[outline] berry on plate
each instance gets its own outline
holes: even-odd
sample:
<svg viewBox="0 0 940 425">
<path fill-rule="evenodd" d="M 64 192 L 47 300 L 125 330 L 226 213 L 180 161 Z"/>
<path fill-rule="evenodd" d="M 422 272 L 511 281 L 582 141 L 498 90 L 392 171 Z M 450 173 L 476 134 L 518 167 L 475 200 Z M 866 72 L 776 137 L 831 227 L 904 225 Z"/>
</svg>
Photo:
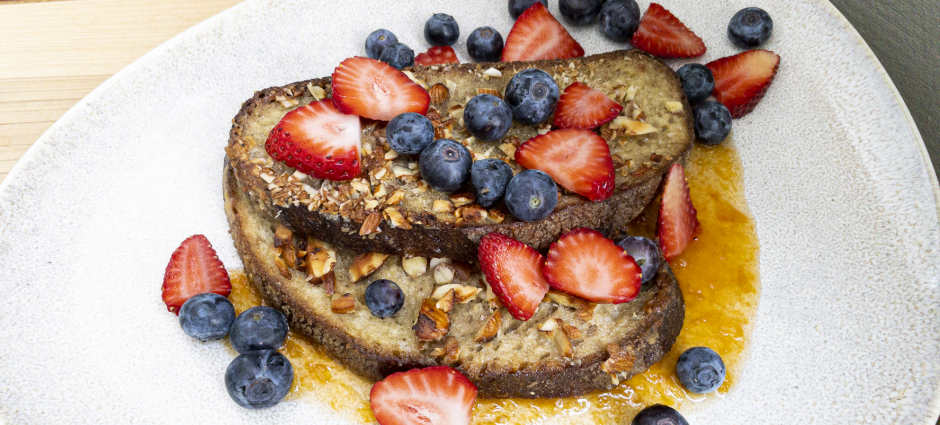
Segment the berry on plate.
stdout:
<svg viewBox="0 0 940 425">
<path fill-rule="evenodd" d="M 684 58 L 702 56 L 706 51 L 706 47 L 703 41 L 683 23 L 670 12 L 657 3 L 651 3 L 632 38 L 631 42 L 636 48 L 656 56 L 668 58 Z"/>
<path fill-rule="evenodd" d="M 670 260 L 682 253 L 693 239 L 699 227 L 696 210 L 692 204 L 689 189 L 685 179 L 684 169 L 681 164 L 675 162 L 669 170 L 663 192 L 657 224 L 657 235 L 665 259 Z"/>
<path fill-rule="evenodd" d="M 715 80 L 710 70 L 705 65 L 694 63 L 690 63 L 679 68 L 677 72 L 680 78 L 683 89 L 690 105 L 694 106 L 699 103 L 707 99 L 711 94 L 715 85 Z"/>
<path fill-rule="evenodd" d="M 634 260 L 620 247 L 597 231 L 585 228 L 579 228 L 566 233 L 550 246 L 544 268 L 544 275 L 550 286 L 563 292 L 596 302 L 617 304 L 632 301 L 641 290 L 641 270 Z"/>
<path fill-rule="evenodd" d="M 482 238 L 478 251 L 478 260 L 485 277 L 493 292 L 507 309 L 516 319 L 525 321 L 531 318 L 549 289 L 549 285 L 543 274 L 544 258 L 538 251 L 519 241 L 498 233 L 490 233 Z"/>
<path fill-rule="evenodd" d="M 195 295 L 185 302 L 180 310 L 179 317 L 180 326 L 187 335 L 202 341 L 218 340 L 226 336 L 236 316 L 234 306 L 226 297 L 211 292 Z"/>
<path fill-rule="evenodd" d="M 500 33 L 492 27 L 486 26 L 475 29 L 470 35 L 467 40 L 467 50 L 472 59 L 478 62 L 499 62 L 504 45 L 504 40 Z"/>
<path fill-rule="evenodd" d="M 615 118 L 623 110 L 623 106 L 612 100 L 604 93 L 579 82 L 575 82 L 568 86 L 560 96 L 555 112 L 554 125 L 560 128 L 579 128 L 591 130 Z"/>
<path fill-rule="evenodd" d="M 397 284 L 390 280 L 386 279 L 378 279 L 369 284 L 365 291 L 364 298 L 367 306 L 374 316 L 381 317 L 388 317 L 393 315 L 401 309 L 404 304 L 404 293 Z"/>
<path fill-rule="evenodd" d="M 334 180 L 349 180 L 360 174 L 360 124 L 358 116 L 341 113 L 330 100 L 316 101 L 288 112 L 271 131 L 265 145 L 265 149 L 273 158 L 316 178 Z"/>
<path fill-rule="evenodd" d="M 471 180 L 475 190 L 476 200 L 482 207 L 486 208 L 490 207 L 503 197 L 508 184 L 513 177 L 513 172 L 510 166 L 505 162 L 501 160 L 493 158 L 487 158 L 478 161 L 474 161 L 471 167 Z"/>
<path fill-rule="evenodd" d="M 715 145 L 720 143 L 727 138 L 732 128 L 732 118 L 728 109 L 720 103 L 711 100 L 707 100 L 696 105 L 693 109 L 694 129 L 697 140 L 702 143 L 708 145 Z"/>
<path fill-rule="evenodd" d="M 504 196 L 504 202 L 509 212 L 519 220 L 527 222 L 537 221 L 546 217 L 552 212 L 557 204 L 558 196 L 556 184 L 549 175 L 542 171 L 529 169 L 516 174 L 507 184 Z"/>
<path fill-rule="evenodd" d="M 616 244 L 624 249 L 628 255 L 630 255 L 641 269 L 642 275 L 641 283 L 645 284 L 650 281 L 657 273 L 660 266 L 660 251 L 658 245 L 653 241 L 647 238 L 640 236 L 631 236 L 623 239 Z"/>
<path fill-rule="evenodd" d="M 567 22 L 574 25 L 587 25 L 596 21 L 603 5 L 606 0 L 559 0 L 559 10 Z"/>
<path fill-rule="evenodd" d="M 722 359 L 715 351 L 707 347 L 692 347 L 683 352 L 679 357 L 676 364 L 676 374 L 681 383 L 688 391 L 699 394 L 709 393 L 718 389 L 724 381 L 726 374 L 726 369 Z"/>
<path fill-rule="evenodd" d="M 502 138 L 509 130 L 512 124 L 512 113 L 510 107 L 502 98 L 489 94 L 480 94 L 475 96 L 466 104 L 463 117 L 466 129 L 477 139 L 485 141 L 493 141 Z"/>
<path fill-rule="evenodd" d="M 206 237 L 202 235 L 194 235 L 182 242 L 172 255 L 166 270 L 162 287 L 162 300 L 166 304 L 168 311 L 178 315 L 181 307 L 187 300 L 198 294 L 210 292 L 226 297 L 231 293 L 231 285 L 227 271 Z"/>
<path fill-rule="evenodd" d="M 537 2 L 519 16 L 507 36 L 501 59 L 505 62 L 514 61 L 525 61 L 545 59 L 566 59 L 584 56 L 584 51 L 582 47 L 554 17 L 543 4 Z"/>
<path fill-rule="evenodd" d="M 760 49 L 747 51 L 736 55 L 715 60 L 705 65 L 712 71 L 715 81 L 715 86 L 713 94 L 717 100 L 728 108 L 733 118 L 740 118 L 753 110 L 764 95 L 771 84 L 777 72 L 780 61 L 779 55 L 767 50 Z"/>
<path fill-rule="evenodd" d="M 421 153 L 419 160 L 419 170 L 422 177 L 433 189 L 443 192 L 452 192 L 457 190 L 465 184 L 470 178 L 470 172 L 472 164 L 472 156 L 468 149 L 461 144 L 451 139 L 438 139 L 427 146 Z"/>
<path fill-rule="evenodd" d="M 601 31 L 606 37 L 612 40 L 622 42 L 629 41 L 638 27 L 641 15 L 636 0 L 607 0 L 601 9 L 599 19 Z"/>
<path fill-rule="evenodd" d="M 256 350 L 269 349 L 275 350 L 280 348 L 285 342 L 288 331 L 288 324 L 285 315 L 278 310 L 268 306 L 255 306 L 241 313 L 234 321 L 229 332 L 230 343 L 235 350 L 240 353 L 245 353 Z"/>
<path fill-rule="evenodd" d="M 532 125 L 539 124 L 547 120 L 555 111 L 559 98 L 559 87 L 552 77 L 545 71 L 533 68 L 522 71 L 512 77 L 505 90 L 505 99 L 511 108 L 513 120 L 525 125 Z"/>
<path fill-rule="evenodd" d="M 407 112 L 399 115 L 392 119 L 386 128 L 386 138 L 389 145 L 392 149 L 399 153 L 406 154 L 418 154 L 428 145 L 434 140 L 434 129 L 433 125 L 428 118 L 423 115 L 411 112 Z"/>
<path fill-rule="evenodd" d="M 415 58 L 414 51 L 404 43 L 396 42 L 386 47 L 378 59 L 381 61 L 386 63 L 398 70 L 408 67 L 413 66 L 415 62 Z"/>
<path fill-rule="evenodd" d="M 592 131 L 580 129 L 558 129 L 530 139 L 522 144 L 515 152 L 515 161 L 524 167 L 543 171 L 551 176 L 555 182 L 569 190 L 595 201 L 607 199 L 612 195 L 615 184 L 614 167 L 607 142 Z"/>
<path fill-rule="evenodd" d="M 359 57 L 345 59 L 332 73 L 332 101 L 340 112 L 377 120 L 388 121 L 401 113 L 413 112 L 425 115 L 430 104 L 430 97 L 425 89 L 412 81 L 408 76 L 385 63 L 371 59 Z"/>
<path fill-rule="evenodd" d="M 414 59 L 415 64 L 426 66 L 449 63 L 460 63 L 453 48 L 449 46 L 432 46 L 427 52 L 418 54 Z"/>
<path fill-rule="evenodd" d="M 427 42 L 433 46 L 449 46 L 455 43 L 459 37 L 459 27 L 455 19 L 451 15 L 440 13 L 436 13 L 427 20 L 424 29 L 424 35 Z"/>
<path fill-rule="evenodd" d="M 392 374 L 373 385 L 370 394 L 370 406 L 377 422 L 381 425 L 464 425 L 469 424 L 477 393 L 476 387 L 464 376 L 448 366 L 434 366 L 412 370 Z"/>
<path fill-rule="evenodd" d="M 769 39 L 772 33 L 773 27 L 773 22 L 769 14 L 762 9 L 755 7 L 748 7 L 737 12 L 731 19 L 728 26 L 728 35 L 731 41 L 739 47 L 747 49 L 757 47 Z"/>
<path fill-rule="evenodd" d="M 275 350 L 266 349 L 241 354 L 232 361 L 225 372 L 224 380 L 226 388 L 231 398 L 240 406 L 250 409 L 258 409 L 272 407 L 281 401 L 287 394 L 291 387 L 293 379 L 293 369 L 288 359 L 283 355 Z"/>
<path fill-rule="evenodd" d="M 379 29 L 372 32 L 366 39 L 365 46 L 368 57 L 374 59 L 379 59 L 385 48 L 390 45 L 398 42 L 397 38 L 391 31 L 384 29 Z"/>
<path fill-rule="evenodd" d="M 630 425 L 689 425 L 686 419 L 677 411 L 671 407 L 660 404 L 656 404 L 643 409 L 635 416 Z"/>
</svg>

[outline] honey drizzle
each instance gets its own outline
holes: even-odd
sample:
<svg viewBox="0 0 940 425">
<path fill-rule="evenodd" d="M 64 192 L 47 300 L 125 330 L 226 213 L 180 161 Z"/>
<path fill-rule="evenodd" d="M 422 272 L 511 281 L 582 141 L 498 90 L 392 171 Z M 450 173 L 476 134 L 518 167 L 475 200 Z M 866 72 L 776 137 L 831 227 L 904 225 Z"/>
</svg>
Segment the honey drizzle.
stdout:
<svg viewBox="0 0 940 425">
<path fill-rule="evenodd" d="M 756 312 L 759 295 L 758 258 L 759 247 L 754 223 L 745 204 L 741 162 L 735 150 L 726 144 L 712 147 L 694 145 L 686 170 L 691 196 L 701 224 L 701 232 L 684 253 L 670 263 L 682 290 L 686 305 L 686 313 L 683 328 L 672 350 L 658 363 L 612 390 L 574 398 L 552 399 L 505 399 L 477 400 L 472 423 L 520 424 L 541 422 L 613 424 L 622 423 L 644 407 L 656 403 L 671 405 L 681 411 L 692 403 L 722 397 L 734 384 L 743 362 L 752 319 Z M 321 402 L 328 402 L 334 411 L 352 413 L 351 417 L 363 423 L 375 422 L 368 403 L 368 395 L 372 384 L 340 365 L 308 338 L 291 331 L 281 352 L 289 358 L 296 372 L 288 399 L 297 399 L 309 393 Z M 714 393 L 703 395 L 687 393 L 675 377 L 675 362 L 683 350 L 695 346 L 709 346 L 721 355 L 728 371 L 725 383 Z M 253 306 L 262 304 L 262 300 L 243 272 L 232 270 L 232 300 L 238 313 Z M 655 199 L 641 216 L 628 225 L 631 234 L 654 237 L 659 201 Z"/>
</svg>

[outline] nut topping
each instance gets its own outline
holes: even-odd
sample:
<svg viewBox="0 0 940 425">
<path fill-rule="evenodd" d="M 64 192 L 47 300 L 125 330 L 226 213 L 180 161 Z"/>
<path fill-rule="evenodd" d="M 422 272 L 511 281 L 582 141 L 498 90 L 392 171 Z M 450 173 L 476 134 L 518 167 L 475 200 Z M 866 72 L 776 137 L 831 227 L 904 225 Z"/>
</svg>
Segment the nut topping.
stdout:
<svg viewBox="0 0 940 425">
<path fill-rule="evenodd" d="M 385 263 L 389 256 L 388 254 L 373 252 L 359 254 L 353 261 L 349 270 L 349 275 L 350 281 L 354 282 L 358 281 L 374 272 Z"/>
<path fill-rule="evenodd" d="M 336 263 L 336 253 L 329 245 L 322 241 L 311 238 L 307 238 L 307 244 L 306 269 L 307 273 L 312 275 L 316 278 L 322 277 L 326 274 L 331 271 Z"/>
<path fill-rule="evenodd" d="M 445 85 L 440 83 L 435 83 L 428 91 L 428 95 L 429 93 L 431 103 L 437 106 L 441 106 L 448 100 L 449 96 L 449 89 Z"/>
<path fill-rule="evenodd" d="M 281 224 L 278 224 L 274 236 L 274 247 L 279 248 L 287 244 L 292 244 L 292 236 L 293 234 L 291 230 Z"/>
<path fill-rule="evenodd" d="M 458 208 L 463 206 L 472 204 L 475 200 L 475 196 L 473 193 L 466 192 L 462 193 L 450 194 L 449 198 L 453 205 Z"/>
<path fill-rule="evenodd" d="M 359 235 L 364 236 L 374 233 L 379 233 L 379 227 L 382 221 L 382 215 L 379 211 L 374 211 L 370 213 L 364 221 L 359 231 Z"/>
<path fill-rule="evenodd" d="M 418 318 L 413 328 L 418 339 L 422 341 L 435 341 L 441 339 L 449 330 L 449 315 L 436 307 L 436 301 L 431 298 L 423 299 Z"/>
<path fill-rule="evenodd" d="M 332 300 L 331 304 L 331 308 L 334 313 L 340 314 L 344 314 L 352 312 L 356 310 L 356 299 L 349 293 L 345 294 Z"/>
<path fill-rule="evenodd" d="M 623 372 L 628 372 L 632 370 L 636 359 L 635 355 L 627 350 L 621 348 L 618 344 L 612 343 L 607 346 L 607 349 L 610 356 L 601 366 L 601 370 L 609 374 L 615 374 Z"/>
<path fill-rule="evenodd" d="M 455 293 L 454 289 L 450 289 L 436 302 L 435 307 L 443 312 L 448 313 L 452 310 L 454 303 L 455 297 Z"/>
<path fill-rule="evenodd" d="M 407 275 L 412 278 L 420 276 L 427 272 L 428 266 L 428 261 L 426 257 L 415 257 L 411 258 L 402 258 L 402 267 Z"/>
<path fill-rule="evenodd" d="M 441 285 L 435 289 L 431 296 L 434 299 L 441 299 L 450 291 L 454 291 L 454 301 L 458 303 L 464 303 L 468 302 L 482 292 L 482 288 L 457 284 L 451 284 Z"/>
<path fill-rule="evenodd" d="M 501 326 L 501 317 L 500 310 L 496 309 L 493 313 L 487 320 L 483 326 L 475 333 L 474 342 L 483 343 L 493 340 L 497 335 Z"/>
<path fill-rule="evenodd" d="M 453 282 L 454 278 L 454 271 L 447 263 L 443 263 L 435 267 L 433 273 L 434 280 L 438 284 L 447 284 Z"/>
</svg>

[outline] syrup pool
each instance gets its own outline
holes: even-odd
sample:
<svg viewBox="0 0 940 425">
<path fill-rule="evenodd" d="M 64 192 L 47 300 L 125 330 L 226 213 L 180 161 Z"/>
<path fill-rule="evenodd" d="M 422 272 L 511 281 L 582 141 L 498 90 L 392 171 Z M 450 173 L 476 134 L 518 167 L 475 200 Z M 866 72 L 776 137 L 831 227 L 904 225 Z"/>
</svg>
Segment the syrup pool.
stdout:
<svg viewBox="0 0 940 425">
<path fill-rule="evenodd" d="M 506 399 L 478 400 L 473 415 L 474 424 L 584 423 L 607 424 L 626 423 L 643 407 L 658 403 L 669 405 L 683 411 L 696 403 L 721 398 L 732 388 L 744 362 L 751 322 L 756 313 L 759 296 L 758 256 L 759 248 L 754 222 L 745 204 L 741 162 L 735 150 L 726 143 L 712 147 L 694 144 L 686 169 L 691 196 L 701 224 L 701 231 L 684 253 L 670 263 L 682 290 L 686 306 L 684 326 L 671 351 L 649 370 L 622 383 L 611 391 L 595 393 L 580 397 L 556 399 Z M 375 422 L 367 400 L 372 383 L 356 375 L 338 363 L 306 337 L 291 331 L 281 352 L 290 359 L 295 371 L 294 383 L 287 399 L 310 398 L 328 404 L 339 414 L 364 423 Z M 675 376 L 675 362 L 685 349 L 695 346 L 708 346 L 720 354 L 727 368 L 727 376 L 723 385 L 714 393 L 699 395 L 686 392 Z M 243 272 L 233 271 L 231 275 L 233 289 L 230 297 L 239 313 L 250 307 L 262 304 L 262 300 Z M 630 234 L 650 237 L 654 236 L 659 200 L 654 200 L 644 213 L 629 225 Z"/>
</svg>

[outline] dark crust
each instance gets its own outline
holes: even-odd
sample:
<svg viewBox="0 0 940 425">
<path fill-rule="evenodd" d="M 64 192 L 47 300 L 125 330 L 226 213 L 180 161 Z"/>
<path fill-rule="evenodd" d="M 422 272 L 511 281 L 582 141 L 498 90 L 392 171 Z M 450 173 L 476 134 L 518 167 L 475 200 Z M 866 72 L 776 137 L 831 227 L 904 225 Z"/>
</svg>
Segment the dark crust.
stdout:
<svg viewBox="0 0 940 425">
<path fill-rule="evenodd" d="M 294 328 L 319 343 L 339 361 L 357 373 L 372 380 L 379 380 L 392 373 L 439 364 L 435 359 L 427 355 L 415 356 L 403 356 L 391 354 L 361 343 L 316 311 L 298 300 L 272 263 L 261 258 L 253 246 L 258 240 L 247 232 L 241 214 L 250 214 L 251 205 L 246 205 L 247 196 L 238 193 L 241 189 L 226 159 L 223 188 L 226 213 L 229 221 L 231 234 L 250 281 L 257 287 L 269 304 L 283 311 Z M 585 356 L 579 356 L 580 363 L 562 365 L 530 364 L 522 371 L 513 373 L 488 371 L 472 372 L 458 365 L 454 366 L 476 385 L 481 398 L 504 397 L 534 398 L 574 396 L 613 388 L 612 378 L 600 367 L 610 356 L 610 351 L 602 350 Z M 667 263 L 664 260 L 656 281 L 657 294 L 643 306 L 647 313 L 638 328 L 644 331 L 615 342 L 620 349 L 636 357 L 632 369 L 620 374 L 619 379 L 624 380 L 647 369 L 669 351 L 681 329 L 684 318 L 684 302 L 678 285 Z"/>
<path fill-rule="evenodd" d="M 582 198 L 559 207 L 546 219 L 528 223 L 509 219 L 499 224 L 472 224 L 465 222 L 461 225 L 437 221 L 432 214 L 408 213 L 414 218 L 420 215 L 422 225 L 414 224 L 411 229 L 394 228 L 384 220 L 379 227 L 380 232 L 364 236 L 358 235 L 361 224 L 341 216 L 308 211 L 303 205 L 278 206 L 271 203 L 269 212 L 300 234 L 313 235 L 330 243 L 361 252 L 377 252 L 453 259 L 474 262 L 480 238 L 488 233 L 497 231 L 543 251 L 561 234 L 574 228 L 587 227 L 600 231 L 610 238 L 620 237 L 623 226 L 638 215 L 653 198 L 664 174 L 674 162 L 684 163 L 694 138 L 691 112 L 684 115 L 688 134 L 681 136 L 689 141 L 687 150 L 633 175 L 634 179 L 616 190 L 612 197 L 604 201 L 594 202 Z M 259 92 L 245 102 L 233 121 L 229 143 L 229 155 L 232 159 L 237 147 L 245 144 L 242 131 L 252 114 L 258 107 L 276 101 L 276 96 L 297 97 L 310 84 L 328 89 L 331 81 L 329 77 L 298 82 L 280 87 L 272 87 Z M 419 75 L 461 73 L 491 66 L 499 69 L 537 67 L 548 67 L 560 61 L 536 61 L 487 64 L 467 63 L 436 70 L 422 67 L 415 71 Z M 667 65 L 643 52 L 632 50 L 614 52 L 574 59 L 578 61 L 617 60 L 626 57 L 641 57 L 652 58 L 656 72 L 661 72 L 682 92 L 678 75 Z M 250 173 L 248 168 L 236 159 L 235 166 L 237 178 L 249 188 L 259 194 L 266 194 L 265 183 Z M 683 95 L 682 102 L 686 111 L 692 111 Z"/>
</svg>

